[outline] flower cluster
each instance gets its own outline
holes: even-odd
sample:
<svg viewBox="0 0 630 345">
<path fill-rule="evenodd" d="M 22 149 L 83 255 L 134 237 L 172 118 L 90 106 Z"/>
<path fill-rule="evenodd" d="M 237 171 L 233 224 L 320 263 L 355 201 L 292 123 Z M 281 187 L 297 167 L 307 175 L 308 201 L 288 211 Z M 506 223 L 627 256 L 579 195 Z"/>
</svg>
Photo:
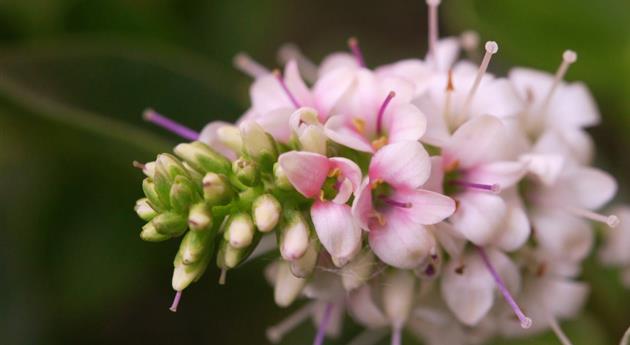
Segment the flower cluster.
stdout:
<svg viewBox="0 0 630 345">
<path fill-rule="evenodd" d="M 599 122 L 599 112 L 584 84 L 563 82 L 564 75 L 578 55 L 567 50 L 555 75 L 524 68 L 513 68 L 506 77 L 493 76 L 486 71 L 499 45 L 490 41 L 485 44 L 485 54 L 475 63 L 478 36 L 469 32 L 458 38 L 437 39 L 437 1 L 429 0 L 429 52 L 426 59 L 408 59 L 372 69 L 368 68 L 356 39 L 349 40 L 350 53 L 332 53 L 317 67 L 292 46 L 283 47 L 280 54 L 285 64 L 284 71 L 269 71 L 242 53 L 235 60 L 236 67 L 255 78 L 250 90 L 251 107 L 235 124 L 211 122 L 199 134 L 149 110 L 145 118 L 194 142 L 177 145 L 172 154 L 160 154 L 155 161 L 138 165 L 147 176 L 142 186 L 146 197 L 137 202 L 136 211 L 146 222 L 140 237 L 150 242 L 183 236 L 174 262 L 173 287 L 177 293 L 171 309 L 176 310 L 183 289 L 200 278 L 213 258 L 221 271 L 220 283 L 225 283 L 227 271 L 262 253 L 277 252 L 278 256 L 264 274 L 274 287 L 275 303 L 284 308 L 300 298 L 310 300 L 288 319 L 269 329 L 267 336 L 273 343 L 302 321 L 312 317 L 318 326 L 315 345 L 338 333 L 346 313 L 367 329 L 356 341 L 365 345 L 379 340 L 390 328 L 392 344 L 400 344 L 403 330 L 433 344 L 478 344 L 493 336 L 515 337 L 550 328 L 566 341 L 557 320 L 574 316 L 583 304 L 589 288 L 578 280 L 582 262 L 592 249 L 596 225 L 613 228 L 620 222 L 618 216 L 595 213 L 615 195 L 616 183 L 608 174 L 591 166 L 594 145 L 585 129 Z M 609 262 L 624 265 L 629 277 L 630 230 L 623 227 L 607 231 L 611 239 L 601 256 Z M 462 50 L 469 53 L 471 60 L 456 61 Z M 630 222 L 630 210 L 616 212 Z"/>
</svg>

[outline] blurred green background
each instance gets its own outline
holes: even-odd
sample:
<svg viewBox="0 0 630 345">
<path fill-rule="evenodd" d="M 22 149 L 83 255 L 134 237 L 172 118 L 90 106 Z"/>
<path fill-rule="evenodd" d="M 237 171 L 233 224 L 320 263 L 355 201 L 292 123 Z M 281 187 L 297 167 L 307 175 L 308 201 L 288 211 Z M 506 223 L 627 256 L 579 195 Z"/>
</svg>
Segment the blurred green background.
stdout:
<svg viewBox="0 0 630 345">
<path fill-rule="evenodd" d="M 214 119 L 234 119 L 247 108 L 249 79 L 231 68 L 232 55 L 245 50 L 267 66 L 276 66 L 276 49 L 284 42 L 295 42 L 317 62 L 329 51 L 345 49 L 345 41 L 353 35 L 358 37 L 370 66 L 405 57 L 423 57 L 426 45 L 426 10 L 422 0 L 400 0 L 387 2 L 307 0 L 0 0 L 0 289 L 0 344 L 264 344 L 264 329 L 289 313 L 273 306 L 271 289 L 265 284 L 261 271 L 267 261 L 263 260 L 230 273 L 227 286 L 217 286 L 217 269 L 210 269 L 202 280 L 186 290 L 178 314 L 167 311 L 172 297 L 170 278 L 177 241 L 155 244 L 141 242 L 138 236 L 142 223 L 133 212 L 133 203 L 141 194 L 141 174 L 130 166 L 131 160 L 150 160 L 156 153 L 169 150 L 178 139 L 141 121 L 141 110 L 150 106 L 196 129 Z M 630 164 L 626 149 L 630 146 L 630 1 L 555 0 L 506 1 L 502 0 L 445 0 L 441 12 L 442 36 L 473 28 L 481 33 L 482 40 L 494 39 L 502 46 L 491 68 L 502 73 L 515 63 L 554 71 L 565 48 L 577 50 L 580 60 L 570 70 L 568 80 L 582 79 L 591 86 L 604 116 L 604 123 L 592 131 L 598 144 L 598 164 L 613 172 L 620 180 L 619 200 L 628 200 Z M 593 285 L 589 305 L 580 319 L 562 324 L 575 344 L 615 344 L 630 321 L 630 293 L 619 285 L 615 270 L 601 268 L 591 258 L 582 276 Z M 285 344 L 308 344 L 315 331 L 308 323 L 286 338 Z M 550 334 L 510 344 L 558 344 Z M 346 336 L 355 335 L 359 330 L 348 322 Z M 344 344 L 348 338 L 329 343 Z"/>
</svg>

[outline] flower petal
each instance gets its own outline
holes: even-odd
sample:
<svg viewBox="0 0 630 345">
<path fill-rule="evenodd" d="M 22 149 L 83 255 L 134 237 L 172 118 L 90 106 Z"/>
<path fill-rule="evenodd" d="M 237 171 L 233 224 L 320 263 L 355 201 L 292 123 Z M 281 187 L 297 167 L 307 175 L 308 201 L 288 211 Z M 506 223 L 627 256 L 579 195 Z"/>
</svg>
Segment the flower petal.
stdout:
<svg viewBox="0 0 630 345">
<path fill-rule="evenodd" d="M 335 265 L 342 267 L 348 262 L 357 254 L 361 247 L 361 230 L 354 220 L 352 215 L 350 206 L 343 204 L 338 204 L 331 202 L 326 202 L 316 201 L 311 208 L 311 216 L 316 232 L 321 243 L 331 256 Z"/>
<path fill-rule="evenodd" d="M 329 139 L 337 143 L 354 149 L 359 151 L 372 153 L 374 150 L 370 142 L 362 135 L 348 126 L 346 120 L 343 116 L 334 116 L 329 118 L 324 127 L 325 133 Z"/>
<path fill-rule="evenodd" d="M 435 240 L 431 233 L 423 226 L 415 223 L 407 218 L 407 214 L 394 210 L 388 213 L 385 224 L 381 225 L 377 223 L 369 233 L 369 243 L 372 250 L 382 261 L 391 266 L 399 268 L 408 269 L 416 267 L 427 257 L 436 244 Z"/>
<path fill-rule="evenodd" d="M 466 180 L 477 183 L 494 184 L 499 184 L 503 190 L 516 184 L 527 172 L 527 166 L 524 162 L 516 161 L 499 161 L 477 166 L 466 173 Z"/>
<path fill-rule="evenodd" d="M 416 141 L 406 141 L 386 145 L 375 153 L 370 163 L 369 172 L 370 180 L 381 179 L 395 187 L 417 188 L 426 182 L 430 174 L 431 162 L 428 154 L 422 145 Z"/>
<path fill-rule="evenodd" d="M 385 129 L 388 136 L 388 142 L 391 143 L 408 140 L 411 141 L 416 141 L 420 139 L 426 131 L 427 121 L 423 113 L 415 106 L 411 104 L 402 104 L 400 105 L 393 105 L 386 111 L 384 117 Z"/>
<path fill-rule="evenodd" d="M 313 92 L 315 99 L 316 108 L 320 111 L 320 119 L 322 120 L 334 114 L 330 113 L 341 99 L 348 91 L 354 83 L 355 79 L 356 70 L 351 68 L 338 68 L 324 74 L 320 74 L 320 77 L 313 87 Z"/>
<path fill-rule="evenodd" d="M 307 197 L 312 198 L 318 196 L 329 171 L 329 165 L 328 158 L 319 154 L 308 152 L 291 151 L 282 154 L 277 160 L 284 171 L 288 179 L 298 192 Z"/>
<path fill-rule="evenodd" d="M 362 178 L 362 174 L 360 169 L 356 163 L 346 158 L 340 157 L 333 157 L 329 159 L 331 165 L 331 169 L 339 168 L 342 176 L 347 179 L 352 183 L 353 190 L 357 189 L 361 183 Z"/>
<path fill-rule="evenodd" d="M 415 190 L 409 189 L 398 189 L 392 194 L 391 198 L 399 202 L 408 203 L 412 206 L 408 208 L 401 208 L 400 211 L 407 213 L 407 217 L 414 222 L 424 225 L 429 225 L 438 223 L 452 215 L 455 210 L 455 201 L 449 197 L 438 193 L 420 189 Z"/>
<path fill-rule="evenodd" d="M 505 133 L 505 127 L 501 121 L 495 117 L 491 116 L 479 116 L 465 123 L 455 131 L 449 144 L 444 148 L 443 155 L 447 166 L 457 161 L 462 168 L 467 168 L 501 159 L 506 149 L 503 136 Z"/>
<path fill-rule="evenodd" d="M 362 325 L 369 328 L 378 328 L 388 326 L 388 321 L 381 310 L 374 301 L 370 285 L 364 283 L 364 285 L 350 293 L 348 300 L 348 305 L 351 314 L 356 321 Z"/>
<path fill-rule="evenodd" d="M 506 204 L 500 196 L 494 194 L 482 192 L 466 192 L 457 195 L 458 205 L 456 212 L 452 215 L 450 219 L 456 230 L 473 243 L 481 246 L 492 243 L 500 231 L 507 212 Z"/>
<path fill-rule="evenodd" d="M 552 210 L 537 210 L 531 214 L 531 221 L 535 230 L 535 236 L 540 246 L 549 256 L 553 258 L 575 262 L 583 260 L 589 253 L 593 245 L 594 238 L 590 227 L 588 223 L 565 212 Z"/>
<path fill-rule="evenodd" d="M 364 230 L 369 231 L 369 225 L 370 219 L 374 211 L 372 201 L 372 193 L 371 189 L 369 185 L 369 178 L 366 177 L 358 188 L 355 193 L 355 198 L 353 202 L 352 209 L 352 213 L 360 227 Z"/>
<path fill-rule="evenodd" d="M 288 142 L 291 134 L 291 130 L 289 124 L 289 119 L 294 110 L 292 107 L 283 107 L 275 109 L 255 118 L 255 120 L 264 130 L 270 134 L 277 140 L 284 143 Z"/>
<path fill-rule="evenodd" d="M 300 74 L 296 60 L 290 60 L 287 64 L 285 68 L 284 78 L 287 88 L 292 94 L 301 106 L 309 106 L 313 104 L 313 97 L 310 91 L 306 85 Z"/>
<path fill-rule="evenodd" d="M 228 147 L 222 143 L 218 136 L 217 131 L 220 128 L 226 126 L 234 126 L 233 124 L 221 121 L 213 121 L 206 125 L 201 132 L 198 140 L 206 144 L 216 151 L 220 153 L 231 160 L 236 159 L 236 153 Z"/>
</svg>

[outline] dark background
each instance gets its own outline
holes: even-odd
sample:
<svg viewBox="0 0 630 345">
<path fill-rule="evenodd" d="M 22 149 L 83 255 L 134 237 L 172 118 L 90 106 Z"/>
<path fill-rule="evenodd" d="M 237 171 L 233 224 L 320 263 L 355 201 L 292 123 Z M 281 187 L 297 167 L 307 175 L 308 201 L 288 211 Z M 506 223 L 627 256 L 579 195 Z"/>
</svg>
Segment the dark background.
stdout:
<svg viewBox="0 0 630 345">
<path fill-rule="evenodd" d="M 276 66 L 276 49 L 284 42 L 295 42 L 316 62 L 329 52 L 344 49 L 347 37 L 358 36 L 369 66 L 406 57 L 423 57 L 426 49 L 426 11 L 422 0 L 373 1 L 239 0 L 0 0 L 0 271 L 0 344 L 263 344 L 265 328 L 289 313 L 276 307 L 262 275 L 265 259 L 229 273 L 227 286 L 217 286 L 218 271 L 212 267 L 201 281 L 186 290 L 178 314 L 167 311 L 173 295 L 170 286 L 172 263 L 178 241 L 155 244 L 142 242 L 138 236 L 142 223 L 133 212 L 134 201 L 141 196 L 141 174 L 130 166 L 131 160 L 149 160 L 159 152 L 168 151 L 178 139 L 141 121 L 141 112 L 148 105 L 196 129 L 215 119 L 235 119 L 247 108 L 249 79 L 231 68 L 232 55 L 244 50 L 269 67 Z M 584 80 L 592 87 L 605 121 L 593 131 L 598 145 L 598 164 L 613 172 L 620 180 L 619 201 L 627 200 L 630 168 L 627 152 L 630 142 L 630 2 L 579 0 L 481 1 L 445 0 L 441 12 L 441 36 L 456 34 L 468 28 L 479 31 L 483 40 L 497 40 L 501 48 L 490 69 L 504 73 L 511 65 L 525 65 L 554 71 L 565 48 L 577 50 L 580 58 L 567 75 L 569 80 Z M 583 277 L 593 285 L 588 307 L 578 319 L 562 324 L 575 344 L 615 344 L 630 321 L 630 293 L 619 285 L 615 270 L 600 268 L 593 258 L 587 262 Z M 310 343 L 314 330 L 308 322 L 286 339 L 285 344 Z M 550 334 L 509 344 L 558 344 Z M 347 322 L 346 336 L 355 335 L 359 329 Z M 329 343 L 344 344 L 348 338 Z"/>
</svg>

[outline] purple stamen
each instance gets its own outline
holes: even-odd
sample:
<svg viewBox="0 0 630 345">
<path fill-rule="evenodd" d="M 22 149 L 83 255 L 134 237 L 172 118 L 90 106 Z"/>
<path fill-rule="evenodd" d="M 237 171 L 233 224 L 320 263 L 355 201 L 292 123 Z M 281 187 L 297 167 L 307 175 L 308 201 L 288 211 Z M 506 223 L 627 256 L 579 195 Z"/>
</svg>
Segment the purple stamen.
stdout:
<svg viewBox="0 0 630 345">
<path fill-rule="evenodd" d="M 282 74 L 278 70 L 274 70 L 273 73 L 276 78 L 292 103 L 296 108 L 300 108 L 300 105 L 292 93 L 288 88 L 283 78 Z"/>
<path fill-rule="evenodd" d="M 402 343 L 402 331 L 401 327 L 395 327 L 392 331 L 391 345 L 401 345 Z"/>
<path fill-rule="evenodd" d="M 361 67 L 366 67 L 366 66 L 363 55 L 359 46 L 358 40 L 354 37 L 353 37 L 348 40 L 348 45 L 357 62 L 357 64 Z"/>
<path fill-rule="evenodd" d="M 516 302 L 511 295 L 500 276 L 492 265 L 485 251 L 482 247 L 477 247 L 477 249 L 486 267 L 491 274 L 498 288 L 502 294 L 504 298 L 519 319 L 521 324 L 521 327 L 525 329 L 530 328 L 532 324 L 532 320 L 524 314 Z"/>
<path fill-rule="evenodd" d="M 323 317 L 319 325 L 316 336 L 314 340 L 313 345 L 322 345 L 324 341 L 325 337 L 326 330 L 332 314 L 333 307 L 334 307 L 333 303 L 327 303 L 324 312 Z"/>
<path fill-rule="evenodd" d="M 451 182 L 451 183 L 455 185 L 461 186 L 466 188 L 475 189 L 492 192 L 495 193 L 500 193 L 501 191 L 501 186 L 498 184 L 488 184 L 469 182 L 467 181 L 455 180 Z"/>
<path fill-rule="evenodd" d="M 170 306 L 169 310 L 173 312 L 176 312 L 178 307 L 178 305 L 181 299 L 182 293 L 182 291 L 177 291 L 171 306 Z"/>
<path fill-rule="evenodd" d="M 396 207 L 406 208 L 410 208 L 414 205 L 412 203 L 408 202 L 402 202 L 398 201 L 385 197 L 381 197 L 382 200 L 389 205 Z"/>
<path fill-rule="evenodd" d="M 174 121 L 159 114 L 151 109 L 149 109 L 144 112 L 143 116 L 146 121 L 153 123 L 173 133 L 178 135 L 183 138 L 193 141 L 198 139 L 199 133 L 189 128 Z"/>
<path fill-rule="evenodd" d="M 378 135 L 382 135 L 382 122 L 385 111 L 387 107 L 391 101 L 395 96 L 396 95 L 394 91 L 390 91 L 381 105 L 377 117 L 377 124 L 376 130 Z"/>
</svg>

